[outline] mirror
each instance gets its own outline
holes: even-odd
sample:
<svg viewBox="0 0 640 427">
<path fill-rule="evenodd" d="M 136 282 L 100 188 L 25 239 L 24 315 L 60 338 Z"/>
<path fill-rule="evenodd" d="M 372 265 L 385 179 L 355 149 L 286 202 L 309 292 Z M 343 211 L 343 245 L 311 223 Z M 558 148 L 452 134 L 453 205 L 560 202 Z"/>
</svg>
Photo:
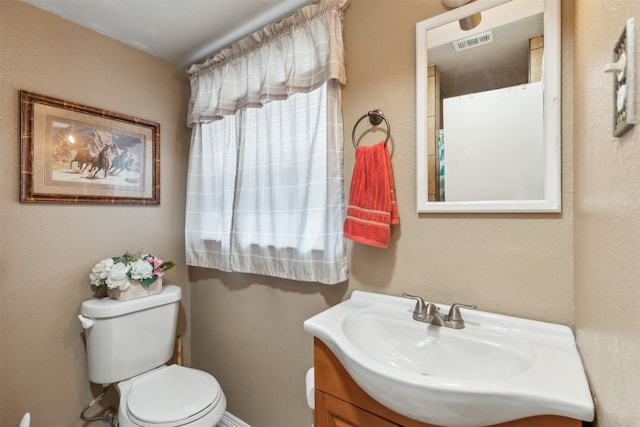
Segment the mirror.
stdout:
<svg viewBox="0 0 640 427">
<path fill-rule="evenodd" d="M 416 24 L 416 62 L 417 212 L 559 212 L 561 208 L 560 101 L 560 2 L 553 0 L 478 0 Z M 470 30 L 461 30 L 464 20 L 480 14 L 480 23 Z"/>
</svg>

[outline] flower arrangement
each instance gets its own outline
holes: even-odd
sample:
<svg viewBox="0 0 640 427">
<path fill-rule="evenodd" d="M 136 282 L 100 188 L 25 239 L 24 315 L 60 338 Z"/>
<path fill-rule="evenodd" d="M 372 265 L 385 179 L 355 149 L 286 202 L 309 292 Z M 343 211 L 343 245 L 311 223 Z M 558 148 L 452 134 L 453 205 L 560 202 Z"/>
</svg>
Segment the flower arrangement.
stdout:
<svg viewBox="0 0 640 427">
<path fill-rule="evenodd" d="M 176 265 L 170 261 L 165 261 L 151 254 L 147 254 L 139 252 L 134 254 L 127 252 L 125 254 L 116 257 L 104 259 L 94 266 L 89 276 L 91 285 L 96 287 L 96 296 L 102 295 L 108 289 L 118 289 L 122 291 L 126 290 L 131 285 L 131 281 L 138 281 L 143 287 L 148 287 L 162 277 L 166 271 Z"/>
</svg>

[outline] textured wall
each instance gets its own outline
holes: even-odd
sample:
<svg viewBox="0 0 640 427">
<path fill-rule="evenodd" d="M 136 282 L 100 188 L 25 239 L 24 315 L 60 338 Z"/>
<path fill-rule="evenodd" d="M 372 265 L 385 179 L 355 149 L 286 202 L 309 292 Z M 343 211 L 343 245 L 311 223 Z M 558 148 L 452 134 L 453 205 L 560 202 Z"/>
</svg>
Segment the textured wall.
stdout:
<svg viewBox="0 0 640 427">
<path fill-rule="evenodd" d="M 255 427 L 309 426 L 312 418 L 304 397 L 304 374 L 312 364 L 312 339 L 301 329 L 303 320 L 347 297 L 354 288 L 392 294 L 408 291 L 439 302 L 476 302 L 482 309 L 567 324 L 573 324 L 574 278 L 573 216 L 575 139 L 575 303 L 578 340 L 598 402 L 599 427 L 639 425 L 640 415 L 636 402 L 638 372 L 633 355 L 638 353 L 637 310 L 633 303 L 638 300 L 638 214 L 640 207 L 637 128 L 618 140 L 610 137 L 611 76 L 601 73 L 602 65 L 610 61 L 613 44 L 628 16 L 640 15 L 639 5 L 633 0 L 611 0 L 604 11 L 598 2 L 587 0 L 563 1 L 563 214 L 419 215 L 415 213 L 414 23 L 443 11 L 438 1 L 352 0 L 344 18 L 349 85 L 344 89 L 345 165 L 347 190 L 355 156 L 350 141 L 352 125 L 366 111 L 380 107 L 391 122 L 393 159 L 401 223 L 394 227 L 389 250 L 350 244 L 351 280 L 333 287 L 191 268 L 187 277 L 183 261 L 183 217 L 188 133 L 184 127 L 186 100 L 184 73 L 176 67 L 17 1 L 0 1 L 1 138 L 4 150 L 0 160 L 0 305 L 0 424 L 12 426 L 27 409 L 34 414 L 34 425 L 80 426 L 79 411 L 98 390 L 88 386 L 84 348 L 76 315 L 81 300 L 90 297 L 85 276 L 98 259 L 144 245 L 180 264 L 168 277 L 185 285 L 185 324 L 192 325 L 193 364 L 216 374 L 227 394 L 231 411 Z M 162 206 L 157 208 L 42 205 L 23 205 L 18 202 L 18 93 L 19 88 L 161 122 L 162 136 Z M 188 322 L 189 280 L 192 284 L 192 318 Z M 370 143 L 384 136 L 376 133 Z"/>
<path fill-rule="evenodd" d="M 346 185 L 348 189 L 354 162 L 351 130 L 356 121 L 369 110 L 381 108 L 392 124 L 392 156 L 400 214 L 400 225 L 392 227 L 392 242 L 387 250 L 349 243 L 350 281 L 334 287 L 225 273 L 203 269 L 191 269 L 192 291 L 192 348 L 194 365 L 212 372 L 220 380 L 229 400 L 230 411 L 255 427 L 311 426 L 312 414 L 305 404 L 304 374 L 312 364 L 312 338 L 304 332 L 302 324 L 305 319 L 347 297 L 355 288 L 396 295 L 406 291 L 439 302 L 474 303 L 485 310 L 568 324 L 573 322 L 573 305 L 571 115 L 565 116 L 563 122 L 563 214 L 416 214 L 415 118 L 415 23 L 445 10 L 438 1 L 352 0 L 345 14 L 344 29 L 348 82 L 343 93 Z M 384 126 L 380 132 L 366 136 L 362 143 L 373 143 L 384 138 Z M 570 100 L 571 74 L 564 76 Z M 359 132 L 367 131 L 366 120 L 358 128 Z"/>
<path fill-rule="evenodd" d="M 1 309 L 1 405 L 0 426 L 16 426 L 24 411 L 31 411 L 33 426 L 81 426 L 80 411 L 101 390 L 88 382 L 84 344 L 77 316 L 81 302 L 91 296 L 88 284 L 88 273 L 97 261 L 130 249 L 146 248 L 179 264 L 166 277 L 186 284 L 183 317 L 188 315 L 190 298 L 183 252 L 184 193 L 189 135 L 184 127 L 187 101 L 184 73 L 176 66 L 155 58 L 19 1 L 1 0 L 0 5 L 1 105 L 0 136 L 3 151 L 0 157 Z M 20 89 L 159 122 L 161 126 L 161 207 L 24 204 L 19 203 L 19 93 Z"/>
<path fill-rule="evenodd" d="M 574 68 L 575 206 L 575 297 L 577 338 L 597 404 L 598 427 L 640 426 L 640 408 L 638 404 L 640 369 L 636 359 L 640 351 L 640 329 L 636 326 L 640 320 L 640 264 L 637 257 L 640 252 L 640 130 L 637 125 L 620 138 L 612 138 L 612 75 L 602 73 L 603 66 L 612 61 L 613 48 L 629 17 L 636 17 L 636 46 L 640 46 L 640 3 L 635 0 L 613 0 L 606 3 L 584 0 L 575 0 Z M 635 77 L 637 83 L 640 75 L 636 69 Z M 636 63 L 640 58 L 636 50 Z"/>
</svg>

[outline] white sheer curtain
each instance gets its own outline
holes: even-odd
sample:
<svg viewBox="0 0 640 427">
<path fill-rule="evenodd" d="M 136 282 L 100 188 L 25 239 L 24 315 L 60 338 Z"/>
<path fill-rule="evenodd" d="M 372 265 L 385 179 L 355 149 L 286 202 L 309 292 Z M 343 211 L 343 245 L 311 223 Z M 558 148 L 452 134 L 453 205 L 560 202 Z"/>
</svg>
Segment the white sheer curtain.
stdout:
<svg viewBox="0 0 640 427">
<path fill-rule="evenodd" d="M 344 209 L 342 122 L 340 102 L 340 86 L 346 82 L 341 34 L 342 12 L 348 0 L 325 0 L 304 8 L 284 20 L 242 40 L 201 65 L 195 65 L 189 70 L 192 90 L 187 123 L 193 128 L 188 175 L 185 237 L 187 263 L 191 265 L 331 284 L 345 281 L 348 276 L 345 242 L 342 233 Z"/>
</svg>

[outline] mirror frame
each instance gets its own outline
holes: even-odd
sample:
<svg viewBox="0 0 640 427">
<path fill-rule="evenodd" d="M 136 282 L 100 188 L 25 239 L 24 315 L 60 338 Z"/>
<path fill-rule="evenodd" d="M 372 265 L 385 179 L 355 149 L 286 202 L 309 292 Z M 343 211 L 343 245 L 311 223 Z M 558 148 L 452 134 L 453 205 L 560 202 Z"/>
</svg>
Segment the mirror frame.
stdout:
<svg viewBox="0 0 640 427">
<path fill-rule="evenodd" d="M 427 125 L 426 127 L 427 108 L 427 94 L 426 79 L 428 62 L 427 57 L 427 34 L 429 30 L 505 3 L 512 0 L 476 0 L 468 4 L 420 22 L 416 24 L 416 142 L 417 164 L 417 213 L 455 213 L 548 212 L 552 213 L 561 212 L 561 41 L 560 0 L 544 0 L 544 23 L 545 51 L 544 56 L 547 60 L 543 61 L 544 85 L 543 114 L 545 162 L 544 179 L 544 199 L 536 200 L 442 201 L 428 201 Z"/>
</svg>

